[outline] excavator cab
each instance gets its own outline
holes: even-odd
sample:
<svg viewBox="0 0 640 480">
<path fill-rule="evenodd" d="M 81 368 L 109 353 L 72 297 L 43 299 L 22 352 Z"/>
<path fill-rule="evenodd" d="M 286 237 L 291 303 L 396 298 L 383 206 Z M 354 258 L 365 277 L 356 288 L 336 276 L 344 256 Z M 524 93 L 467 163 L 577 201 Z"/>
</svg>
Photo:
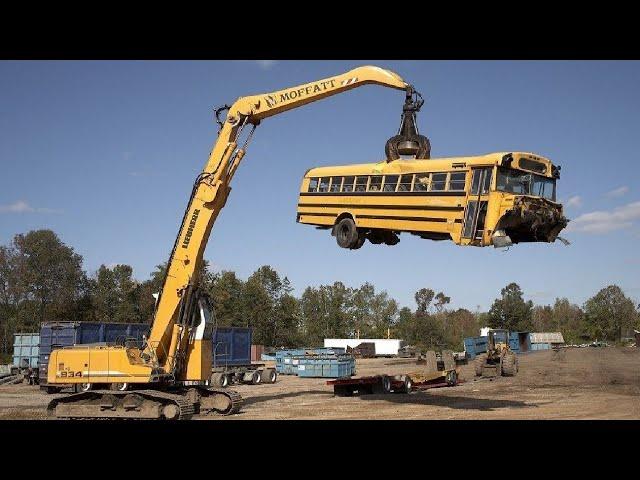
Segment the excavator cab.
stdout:
<svg viewBox="0 0 640 480">
<path fill-rule="evenodd" d="M 510 348 L 509 343 L 510 331 L 503 329 L 489 330 L 487 337 L 487 352 L 477 355 L 474 363 L 476 376 L 489 377 L 514 376 L 518 370 L 518 361 L 514 352 Z"/>
</svg>

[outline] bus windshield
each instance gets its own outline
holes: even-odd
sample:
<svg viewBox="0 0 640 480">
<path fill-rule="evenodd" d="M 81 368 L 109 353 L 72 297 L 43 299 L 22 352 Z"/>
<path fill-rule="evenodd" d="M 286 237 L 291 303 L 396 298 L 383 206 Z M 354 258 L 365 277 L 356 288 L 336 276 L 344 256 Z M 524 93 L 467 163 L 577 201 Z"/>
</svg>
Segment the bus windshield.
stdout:
<svg viewBox="0 0 640 480">
<path fill-rule="evenodd" d="M 507 192 L 518 194 L 536 196 L 542 197 L 555 202 L 555 179 L 549 178 L 519 170 L 499 167 L 496 186 L 497 190 Z"/>
</svg>

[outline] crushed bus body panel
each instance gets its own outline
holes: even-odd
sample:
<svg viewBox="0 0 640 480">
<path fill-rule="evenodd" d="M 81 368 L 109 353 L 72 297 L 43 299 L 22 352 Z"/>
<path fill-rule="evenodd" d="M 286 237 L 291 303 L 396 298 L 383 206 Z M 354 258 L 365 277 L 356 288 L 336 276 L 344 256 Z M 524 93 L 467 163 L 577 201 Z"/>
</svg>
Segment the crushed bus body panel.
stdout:
<svg viewBox="0 0 640 480">
<path fill-rule="evenodd" d="M 556 181 L 559 177 L 560 168 L 544 157 L 526 152 L 500 152 L 480 156 L 433 159 L 402 159 L 390 162 L 313 168 L 305 173 L 300 190 L 296 221 L 323 229 L 329 229 L 341 248 L 358 249 L 368 240 L 374 244 L 396 245 L 399 241 L 399 235 L 404 232 L 433 240 L 450 240 L 459 245 L 503 247 L 522 242 L 553 242 L 569 221 L 563 215 L 562 205 L 556 202 Z"/>
<path fill-rule="evenodd" d="M 568 221 L 563 214 L 562 205 L 541 198 L 526 196 L 519 196 L 514 199 L 513 206 L 505 212 L 497 223 L 496 232 L 503 230 L 513 243 L 532 242 L 554 242 L 561 230 L 567 226 Z"/>
</svg>

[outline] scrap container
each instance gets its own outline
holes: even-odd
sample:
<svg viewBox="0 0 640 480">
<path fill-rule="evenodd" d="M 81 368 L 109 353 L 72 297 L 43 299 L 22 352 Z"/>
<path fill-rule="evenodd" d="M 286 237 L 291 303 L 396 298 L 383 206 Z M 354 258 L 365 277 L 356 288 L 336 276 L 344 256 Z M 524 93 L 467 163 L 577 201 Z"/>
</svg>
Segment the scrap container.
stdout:
<svg viewBox="0 0 640 480">
<path fill-rule="evenodd" d="M 336 378 L 349 377 L 355 374 L 355 360 L 353 356 L 349 355 L 317 355 L 313 356 L 307 356 L 295 358 L 292 360 L 298 360 L 298 377 L 316 378 L 318 377 L 325 378 Z"/>
<path fill-rule="evenodd" d="M 13 357 L 12 364 L 19 368 L 38 368 L 39 353 L 40 335 L 37 333 L 14 333 Z"/>
<path fill-rule="evenodd" d="M 243 327 L 217 327 L 214 331 L 212 336 L 213 368 L 232 366 L 245 365 L 250 365 L 252 359 L 251 355 L 252 333 L 252 329 Z"/>
</svg>

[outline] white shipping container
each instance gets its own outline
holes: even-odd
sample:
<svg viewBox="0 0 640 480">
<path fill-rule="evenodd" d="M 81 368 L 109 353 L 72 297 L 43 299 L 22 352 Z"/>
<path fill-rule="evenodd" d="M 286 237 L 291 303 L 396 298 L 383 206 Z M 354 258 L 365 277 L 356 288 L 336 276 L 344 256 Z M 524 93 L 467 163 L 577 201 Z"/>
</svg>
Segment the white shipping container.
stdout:
<svg viewBox="0 0 640 480">
<path fill-rule="evenodd" d="M 375 343 L 375 354 L 378 356 L 397 356 L 399 349 L 403 346 L 404 341 L 397 339 L 324 339 L 324 348 L 342 348 L 346 349 L 347 347 L 354 348 L 363 343 Z"/>
</svg>

